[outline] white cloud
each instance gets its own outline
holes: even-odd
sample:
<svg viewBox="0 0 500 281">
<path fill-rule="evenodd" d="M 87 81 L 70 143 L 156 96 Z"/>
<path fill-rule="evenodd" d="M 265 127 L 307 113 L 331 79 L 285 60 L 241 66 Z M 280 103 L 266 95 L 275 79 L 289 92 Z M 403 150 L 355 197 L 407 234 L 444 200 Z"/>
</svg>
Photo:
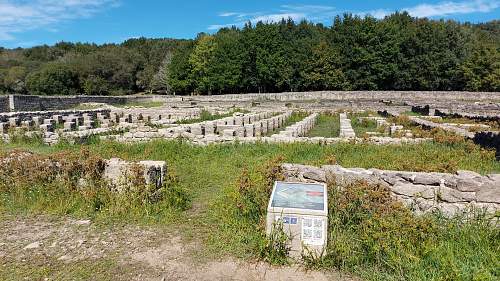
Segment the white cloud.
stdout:
<svg viewBox="0 0 500 281">
<path fill-rule="evenodd" d="M 119 5 L 118 0 L 27 0 L 23 1 L 5 0 L 0 0 L 0 41 L 15 40 L 14 34 L 30 30 L 42 28 L 46 28 L 51 31 L 58 30 L 52 25 L 65 21 L 80 18 L 87 18 L 104 9 L 111 7 L 115 7 Z"/>
<path fill-rule="evenodd" d="M 235 16 L 239 15 L 239 13 L 231 12 L 222 12 L 224 13 L 220 13 L 219 16 L 222 17 L 228 17 Z"/>
<path fill-rule="evenodd" d="M 240 25 L 239 24 L 235 24 L 232 23 L 228 24 L 217 24 L 211 25 L 206 29 L 211 30 L 218 30 L 222 28 L 231 27 L 236 25 Z"/>
<path fill-rule="evenodd" d="M 238 12 L 223 12 L 219 14 L 219 17 L 230 18 L 232 22 L 224 24 L 215 24 L 208 26 L 208 30 L 217 30 L 221 28 L 235 26 L 242 26 L 247 22 L 256 23 L 260 21 L 265 22 L 278 22 L 284 19 L 291 19 L 295 21 L 299 21 L 303 19 L 309 19 L 307 20 L 322 22 L 331 19 L 335 16 L 335 8 L 331 6 L 313 5 L 281 5 L 278 10 L 270 12 L 254 12 L 250 13 Z"/>
<path fill-rule="evenodd" d="M 500 1 L 498 0 L 489 1 L 481 0 L 474 0 L 470 1 L 454 2 L 451 1 L 434 4 L 420 4 L 416 6 L 398 9 L 402 11 L 407 11 L 411 15 L 415 17 L 429 17 L 446 16 L 459 14 L 480 13 L 485 13 L 490 12 L 500 7 Z M 359 13 L 357 14 L 364 15 L 369 14 L 376 18 L 382 18 L 394 12 L 393 10 L 379 9 L 371 11 Z"/>
<path fill-rule="evenodd" d="M 253 23 L 262 22 L 278 22 L 282 20 L 283 19 L 289 19 L 289 18 L 295 21 L 297 21 L 306 18 L 306 14 L 304 13 L 279 13 L 277 14 L 270 14 L 258 16 L 249 19 L 249 21 Z"/>
<path fill-rule="evenodd" d="M 486 2 L 482 0 L 475 0 L 477 1 L 453 2 L 445 2 L 439 3 L 435 5 L 429 4 L 423 4 L 410 8 L 405 9 L 412 15 L 418 17 L 423 17 L 444 16 L 454 14 L 465 14 L 479 12 L 488 12 L 493 10 L 499 7 L 500 1 L 490 1 Z"/>
</svg>

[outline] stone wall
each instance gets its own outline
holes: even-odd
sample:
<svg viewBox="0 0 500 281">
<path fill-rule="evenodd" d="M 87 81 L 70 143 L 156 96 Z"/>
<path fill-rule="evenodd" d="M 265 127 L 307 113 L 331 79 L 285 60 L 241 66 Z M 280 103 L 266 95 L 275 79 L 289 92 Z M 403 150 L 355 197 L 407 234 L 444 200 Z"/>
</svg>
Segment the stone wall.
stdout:
<svg viewBox="0 0 500 281">
<path fill-rule="evenodd" d="M 9 96 L 6 96 L 0 95 L 0 112 L 6 112 L 10 111 L 9 102 Z"/>
<path fill-rule="evenodd" d="M 417 214 L 422 214 L 437 211 L 448 217 L 460 214 L 472 208 L 480 209 L 489 213 L 493 213 L 500 210 L 500 174 L 492 174 L 485 176 L 469 171 L 459 171 L 455 174 L 443 173 L 428 173 L 356 168 L 344 168 L 338 165 L 329 165 L 317 167 L 293 164 L 283 164 L 284 175 L 287 181 L 304 182 L 317 182 L 336 183 L 343 186 L 361 181 L 366 181 L 372 184 L 380 184 L 389 188 L 393 197 L 402 202 L 410 208 Z"/>
<path fill-rule="evenodd" d="M 38 111 L 55 110 L 68 109 L 76 106 L 82 103 L 91 103 L 89 102 L 97 103 L 120 104 L 125 104 L 129 98 L 124 97 L 98 96 L 37 96 L 17 95 L 13 96 L 14 102 L 14 108 L 10 108 L 10 111 Z"/>
<path fill-rule="evenodd" d="M 264 101 L 268 100 L 281 101 L 318 100 L 329 100 L 348 101 L 369 100 L 373 101 L 388 100 L 421 100 L 425 101 L 434 100 L 460 100 L 469 101 L 496 100 L 500 100 L 500 92 L 459 92 L 443 91 L 439 92 L 409 91 L 318 91 L 314 92 L 296 92 L 274 93 L 252 93 L 237 95 L 224 95 L 208 96 L 186 97 L 186 99 L 201 100 L 247 100 Z"/>
<path fill-rule="evenodd" d="M 95 115 L 99 113 L 109 115 L 111 110 L 107 109 L 89 109 L 87 110 L 62 110 L 40 111 L 26 111 L 20 112 L 0 113 L 0 122 L 4 122 L 12 118 L 17 118 L 21 121 L 32 120 L 33 117 L 50 118 L 54 115 L 68 116 L 71 115 L 81 115 L 86 113 L 90 114 Z"/>
<path fill-rule="evenodd" d="M 111 189 L 120 192 L 126 191 L 135 188 L 132 183 L 138 180 L 133 177 L 142 176 L 143 183 L 156 190 L 162 188 L 167 172 L 167 166 L 165 161 L 148 161 L 130 162 L 117 158 L 113 158 L 105 161 L 105 168 L 102 176 L 109 181 Z M 134 170 L 134 166 L 141 169 L 140 174 L 136 174 Z"/>
<path fill-rule="evenodd" d="M 275 93 L 265 93 L 259 94 L 255 93 L 232 95 L 190 96 L 31 96 L 27 95 L 17 96 L 13 96 L 14 101 L 12 106 L 8 108 L 1 106 L 2 102 L 0 101 L 0 112 L 11 111 L 28 111 L 62 109 L 67 109 L 82 103 L 92 102 L 114 104 L 123 104 L 127 102 L 157 101 L 170 102 L 241 102 L 258 101 L 262 102 L 269 101 L 300 101 L 317 100 L 351 102 L 376 101 L 440 101 L 447 100 L 454 101 L 458 100 L 465 101 L 491 101 L 500 100 L 500 92 L 430 92 L 408 91 L 319 91 L 315 92 L 297 92 Z"/>
<path fill-rule="evenodd" d="M 496 159 L 500 161 L 500 132 L 479 132 L 475 133 L 473 141 L 477 144 L 482 146 L 483 147 L 493 149 L 497 150 L 496 151 Z"/>
</svg>

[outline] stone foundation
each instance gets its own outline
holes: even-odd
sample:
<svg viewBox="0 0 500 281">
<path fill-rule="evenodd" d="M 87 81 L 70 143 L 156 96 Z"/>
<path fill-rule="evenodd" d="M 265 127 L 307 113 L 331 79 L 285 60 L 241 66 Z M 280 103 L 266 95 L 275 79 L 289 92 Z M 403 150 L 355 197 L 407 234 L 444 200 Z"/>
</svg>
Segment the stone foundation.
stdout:
<svg viewBox="0 0 500 281">
<path fill-rule="evenodd" d="M 410 208 L 417 214 L 423 214 L 438 211 L 447 217 L 451 217 L 462 214 L 472 209 L 478 209 L 492 214 L 500 210 L 500 174 L 492 174 L 485 176 L 469 171 L 459 171 L 455 174 L 443 173 L 429 173 L 356 168 L 344 168 L 338 165 L 328 165 L 319 167 L 291 164 L 283 164 L 284 174 L 287 181 L 304 182 L 313 182 L 334 183 L 343 186 L 361 181 L 366 181 L 372 184 L 380 184 L 389 188 L 393 197 L 400 201 Z"/>
<path fill-rule="evenodd" d="M 166 175 L 167 169 L 165 161 L 150 161 L 130 162 L 117 158 L 113 158 L 106 161 L 106 165 L 102 176 L 109 181 L 112 189 L 121 192 L 137 188 L 134 186 L 134 182 L 142 182 L 149 187 L 154 189 L 158 189 L 162 187 Z M 137 178 L 140 174 L 142 178 Z"/>
</svg>

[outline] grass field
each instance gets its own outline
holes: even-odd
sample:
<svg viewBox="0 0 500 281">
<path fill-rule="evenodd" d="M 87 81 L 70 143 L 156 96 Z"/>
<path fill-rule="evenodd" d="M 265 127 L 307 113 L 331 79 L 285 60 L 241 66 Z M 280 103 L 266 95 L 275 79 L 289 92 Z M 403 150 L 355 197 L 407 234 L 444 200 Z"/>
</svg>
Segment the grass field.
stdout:
<svg viewBox="0 0 500 281">
<path fill-rule="evenodd" d="M 202 258 L 216 259 L 227 256 L 234 256 L 246 259 L 262 258 L 266 254 L 261 250 L 266 238 L 263 234 L 261 213 L 247 209 L 257 202 L 254 197 L 243 210 L 240 203 L 249 195 L 242 195 L 242 186 L 254 187 L 256 192 L 266 187 L 267 178 L 262 176 L 269 162 L 280 157 L 280 162 L 320 165 L 331 162 L 332 158 L 345 167 L 357 167 L 402 170 L 453 172 L 459 169 L 473 170 L 481 173 L 500 172 L 500 163 L 495 161 L 493 153 L 464 142 L 449 144 L 431 142 L 417 145 L 387 146 L 343 144 L 324 146 L 309 144 L 239 144 L 196 146 L 180 141 L 159 141 L 130 145 L 113 142 L 97 142 L 86 145 L 61 145 L 50 147 L 36 143 L 25 143 L 2 145 L 0 151 L 22 148 L 45 154 L 61 152 L 79 154 L 82 147 L 104 158 L 118 157 L 130 160 L 166 160 L 171 176 L 176 178 L 169 183 L 176 192 L 155 203 L 144 203 L 124 197 L 107 194 L 92 196 L 94 204 L 97 197 L 101 207 L 97 209 L 90 205 L 87 197 L 76 192 L 58 188 L 47 189 L 50 185 L 43 184 L 20 189 L 10 185 L 0 196 L 0 212 L 7 214 L 21 214 L 27 216 L 42 214 L 88 218 L 103 224 L 161 225 L 181 230 L 186 238 L 204 241 L 196 253 Z M 437 218 L 419 219 L 399 209 L 381 217 L 376 206 L 371 206 L 369 200 L 360 205 L 339 204 L 340 197 L 330 208 L 348 207 L 343 213 L 334 213 L 331 218 L 330 254 L 320 260 L 306 260 L 307 267 L 327 269 L 334 268 L 354 273 L 367 280 L 495 280 L 499 275 L 500 231 L 480 223 L 463 224 L 457 221 L 447 221 Z M 188 208 L 179 208 L 171 198 L 189 198 Z M 252 195 L 265 202 L 268 194 L 259 192 Z M 357 221 L 345 220 L 345 216 L 358 217 Z M 358 208 L 367 204 L 368 210 Z"/>
<path fill-rule="evenodd" d="M 178 124 L 191 124 L 198 123 L 206 121 L 211 121 L 224 118 L 227 117 L 233 116 L 233 114 L 238 112 L 241 113 L 248 113 L 249 111 L 236 108 L 227 113 L 223 114 L 213 114 L 210 112 L 206 110 L 202 110 L 199 118 L 188 119 L 182 120 L 175 122 Z"/>
<path fill-rule="evenodd" d="M 339 114 L 326 114 L 324 113 L 319 115 L 315 126 L 308 132 L 308 137 L 323 137 L 330 138 L 339 137 L 340 129 L 340 123 Z"/>
</svg>

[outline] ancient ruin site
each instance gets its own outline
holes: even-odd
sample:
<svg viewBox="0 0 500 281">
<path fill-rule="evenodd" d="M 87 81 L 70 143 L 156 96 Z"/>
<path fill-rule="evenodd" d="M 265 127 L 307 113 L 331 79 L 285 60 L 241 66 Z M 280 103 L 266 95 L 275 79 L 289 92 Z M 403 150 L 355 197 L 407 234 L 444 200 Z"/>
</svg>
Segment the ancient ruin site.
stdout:
<svg viewBox="0 0 500 281">
<path fill-rule="evenodd" d="M 0 178 L 1 202 L 0 255 L 2 278 L 57 279 L 83 279 L 178 280 L 361 280 L 369 276 L 370 262 L 357 273 L 342 263 L 356 263 L 351 251 L 401 263 L 413 259 L 424 243 L 431 256 L 442 247 L 451 247 L 449 257 L 428 257 L 436 263 L 447 262 L 458 254 L 464 262 L 473 262 L 480 272 L 469 272 L 464 265 L 454 273 L 468 277 L 484 274 L 486 280 L 493 280 L 498 268 L 498 215 L 500 211 L 500 93 L 441 92 L 313 92 L 208 96 L 154 96 L 100 97 L 0 96 L 1 163 Z M 328 195 L 325 231 L 326 244 L 313 251 L 304 246 L 304 234 L 280 236 L 273 219 L 265 225 L 266 210 L 275 181 L 325 185 Z M 477 246 L 489 256 L 479 257 Z M 369 244 L 389 247 L 385 249 L 370 248 Z M 415 259 L 416 267 L 429 268 Z M 432 270 L 447 270 L 445 265 Z"/>
<path fill-rule="evenodd" d="M 384 0 L 204 1 L 62 0 L 0 0 L 0 281 L 122 281 L 308 281 L 500 281 L 500 0 Z"/>
</svg>

